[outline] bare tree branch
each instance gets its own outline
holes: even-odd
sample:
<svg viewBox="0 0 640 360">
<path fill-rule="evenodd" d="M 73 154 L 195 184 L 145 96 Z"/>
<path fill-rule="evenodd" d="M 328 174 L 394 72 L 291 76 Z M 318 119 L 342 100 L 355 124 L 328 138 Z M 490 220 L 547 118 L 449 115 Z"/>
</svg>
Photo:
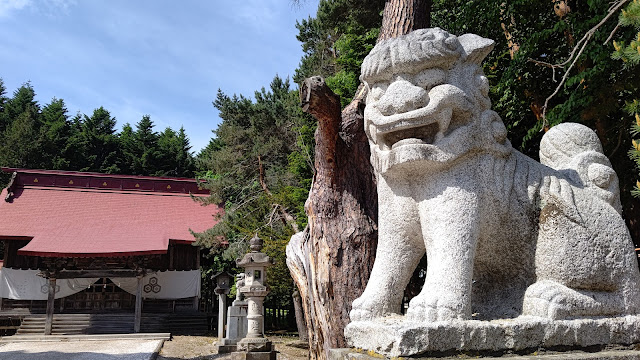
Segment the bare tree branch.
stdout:
<svg viewBox="0 0 640 360">
<path fill-rule="evenodd" d="M 596 31 L 608 21 L 620 8 L 626 4 L 629 0 L 621 0 L 613 3 L 605 17 L 596 25 L 589 30 L 576 44 L 569 56 L 567 60 L 559 64 L 551 64 L 531 59 L 529 60 L 539 65 L 551 67 L 554 72 L 554 82 L 555 80 L 555 68 L 564 68 L 569 64 L 560 82 L 552 94 L 545 99 L 542 115 L 543 121 L 542 129 L 548 127 L 548 122 L 546 115 L 549 101 L 558 93 L 565 83 L 569 75 L 571 70 L 584 51 L 587 45 Z"/>
</svg>

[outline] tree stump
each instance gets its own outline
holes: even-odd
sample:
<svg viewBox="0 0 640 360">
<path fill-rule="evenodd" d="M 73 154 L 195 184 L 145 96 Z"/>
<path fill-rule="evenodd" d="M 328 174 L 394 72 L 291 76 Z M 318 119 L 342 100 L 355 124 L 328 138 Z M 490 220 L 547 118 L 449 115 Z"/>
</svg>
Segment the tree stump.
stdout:
<svg viewBox="0 0 640 360">
<path fill-rule="evenodd" d="M 363 125 L 364 91 L 362 86 L 353 102 L 341 112 L 339 97 L 332 92 L 320 77 L 313 77 L 306 80 L 301 89 L 302 109 L 317 118 L 315 164 L 316 172 L 309 196 L 305 206 L 310 224 L 305 230 L 293 236 L 287 248 L 287 264 L 302 296 L 302 303 L 305 314 L 311 359 L 325 359 L 327 349 L 346 346 L 343 334 L 344 327 L 349 323 L 349 313 L 353 300 L 360 296 L 366 285 L 374 259 L 377 239 L 377 194 L 375 177 L 369 160 L 370 152 Z"/>
</svg>

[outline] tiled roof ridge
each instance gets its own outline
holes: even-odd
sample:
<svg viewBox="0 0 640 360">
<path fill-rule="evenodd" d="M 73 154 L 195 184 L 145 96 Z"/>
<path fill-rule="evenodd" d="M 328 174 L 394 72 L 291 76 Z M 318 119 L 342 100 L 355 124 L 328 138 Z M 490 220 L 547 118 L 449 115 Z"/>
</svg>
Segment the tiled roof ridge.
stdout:
<svg viewBox="0 0 640 360">
<path fill-rule="evenodd" d="M 13 197 L 13 193 L 16 189 L 30 187 L 45 188 L 87 190 L 133 192 L 163 194 L 196 194 L 203 195 L 208 194 L 207 190 L 198 187 L 198 181 L 194 179 L 184 178 L 158 177 L 107 174 L 56 170 L 45 170 L 2 168 L 3 172 L 12 172 L 13 176 L 8 187 L 7 202 Z"/>
<path fill-rule="evenodd" d="M 107 189 L 87 188 L 70 188 L 66 187 L 44 186 L 14 186 L 13 188 L 14 190 L 28 188 L 33 190 L 52 191 L 61 191 L 84 192 L 98 193 L 113 194 L 134 195 L 155 196 L 172 196 L 187 197 L 191 196 L 202 197 L 202 194 L 175 193 L 163 192 L 144 191 L 128 190 Z"/>
<path fill-rule="evenodd" d="M 108 178 L 129 179 L 152 180 L 182 181 L 195 182 L 197 181 L 193 178 L 177 177 L 154 176 L 119 174 L 108 174 L 96 172 L 85 172 L 77 171 L 57 170 L 35 169 L 3 167 L 0 167 L 3 172 L 9 173 L 13 173 L 15 172 L 20 173 L 67 176 L 90 177 L 101 177 Z"/>
</svg>

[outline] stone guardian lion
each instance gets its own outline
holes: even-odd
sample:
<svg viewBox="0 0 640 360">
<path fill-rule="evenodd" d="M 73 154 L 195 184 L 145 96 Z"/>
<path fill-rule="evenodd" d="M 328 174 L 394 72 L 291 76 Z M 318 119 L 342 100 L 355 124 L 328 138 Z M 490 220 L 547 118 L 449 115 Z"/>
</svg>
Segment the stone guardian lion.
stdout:
<svg viewBox="0 0 640 360">
<path fill-rule="evenodd" d="M 372 320 L 399 313 L 404 289 L 422 257 L 427 256 L 426 279 L 421 293 L 411 300 L 405 317 L 413 321 L 489 320 L 531 315 L 551 319 L 638 314 L 640 307 L 640 277 L 631 239 L 621 215 L 618 180 L 595 133 L 585 126 L 569 123 L 553 127 L 542 139 L 539 163 L 513 149 L 507 137 L 507 131 L 498 114 L 491 110 L 488 82 L 480 63 L 493 47 L 493 41 L 470 33 L 457 37 L 437 28 L 416 31 L 404 36 L 380 42 L 364 60 L 361 78 L 368 88 L 365 113 L 365 130 L 370 142 L 372 163 L 377 173 L 379 204 L 379 239 L 376 258 L 368 285 L 362 296 L 354 301 L 350 316 L 353 321 Z"/>
</svg>

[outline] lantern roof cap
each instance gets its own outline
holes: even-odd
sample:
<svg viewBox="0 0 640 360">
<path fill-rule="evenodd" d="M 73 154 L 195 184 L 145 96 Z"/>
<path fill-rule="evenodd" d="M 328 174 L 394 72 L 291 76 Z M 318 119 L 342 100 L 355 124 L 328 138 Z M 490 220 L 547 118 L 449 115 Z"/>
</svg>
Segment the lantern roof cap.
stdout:
<svg viewBox="0 0 640 360">
<path fill-rule="evenodd" d="M 211 276 L 212 281 L 213 280 L 216 279 L 220 276 L 226 276 L 230 278 L 234 278 L 234 275 L 226 271 L 221 271 Z"/>
<path fill-rule="evenodd" d="M 274 259 L 263 253 L 257 252 L 252 252 L 245 254 L 243 258 L 236 260 L 237 265 L 244 268 L 251 266 L 261 266 L 266 267 L 270 266 L 274 264 Z"/>
</svg>

